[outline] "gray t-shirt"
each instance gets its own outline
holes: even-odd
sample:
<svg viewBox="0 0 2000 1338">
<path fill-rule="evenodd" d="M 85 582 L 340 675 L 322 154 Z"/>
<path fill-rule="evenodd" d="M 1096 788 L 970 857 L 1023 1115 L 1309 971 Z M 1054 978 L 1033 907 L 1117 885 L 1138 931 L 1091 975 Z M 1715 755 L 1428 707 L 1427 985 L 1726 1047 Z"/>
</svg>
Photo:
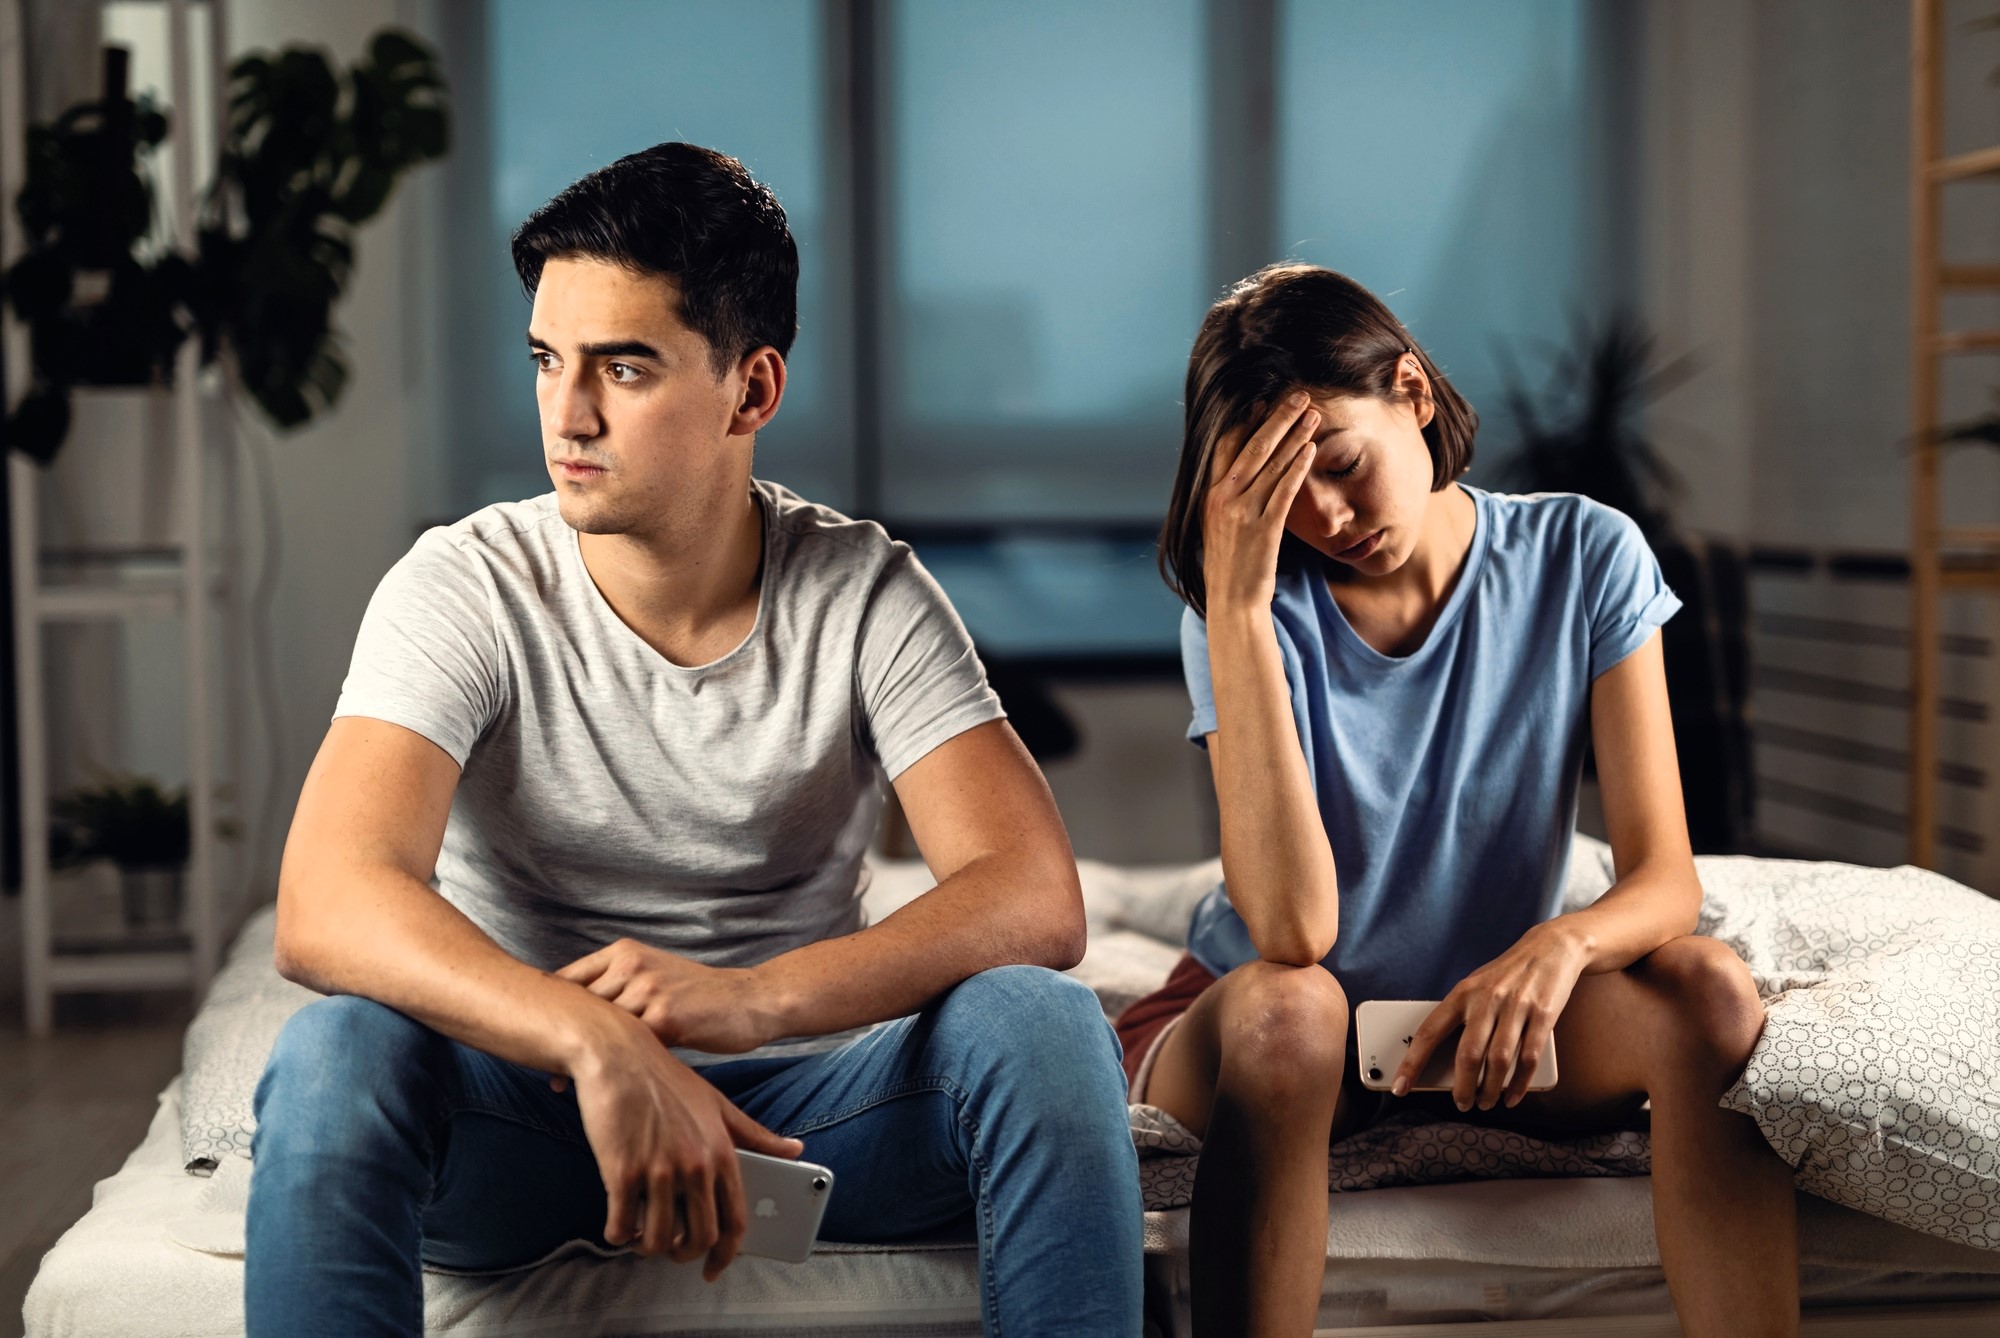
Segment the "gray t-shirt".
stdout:
<svg viewBox="0 0 2000 1338">
<path fill-rule="evenodd" d="M 437 889 L 514 957 L 548 971 L 627 936 L 714 966 L 746 966 L 862 927 L 863 858 L 882 804 L 882 785 L 952 736 L 1004 715 L 958 616 L 911 551 L 872 522 L 856 522 L 764 481 L 755 482 L 765 532 L 756 625 L 737 649 L 702 667 L 677 667 L 617 617 L 594 583 L 553 495 L 486 507 L 454 525 L 428 530 L 382 580 L 365 615 L 335 716 L 375 717 L 414 730 L 444 749 L 462 768 L 433 880 Z M 767 1047 L 758 1054 L 810 1052 L 840 1043 L 842 1034 Z"/>
</svg>

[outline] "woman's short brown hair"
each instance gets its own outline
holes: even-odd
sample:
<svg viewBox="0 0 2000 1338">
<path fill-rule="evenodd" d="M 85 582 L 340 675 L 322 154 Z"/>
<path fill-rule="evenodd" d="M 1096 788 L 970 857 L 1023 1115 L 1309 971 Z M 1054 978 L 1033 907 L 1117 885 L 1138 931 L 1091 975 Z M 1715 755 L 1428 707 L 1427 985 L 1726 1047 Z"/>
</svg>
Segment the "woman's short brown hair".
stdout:
<svg viewBox="0 0 2000 1338">
<path fill-rule="evenodd" d="M 1297 388 L 1328 396 L 1351 395 L 1397 402 L 1396 371 L 1401 356 L 1413 353 L 1429 380 L 1436 412 L 1422 431 L 1433 462 L 1433 491 L 1441 489 L 1465 472 L 1471 462 L 1478 417 L 1394 315 L 1372 293 L 1346 276 L 1317 266 L 1291 263 L 1268 266 L 1236 284 L 1206 315 L 1191 352 L 1185 391 L 1185 427 L 1177 474 L 1159 546 L 1160 571 L 1170 588 L 1199 615 L 1206 616 L 1201 523 L 1211 458 L 1219 440 L 1234 427 L 1259 420 L 1285 394 Z M 1280 545 L 1279 570 L 1288 571 L 1321 561 L 1316 551 L 1287 534 Z"/>
</svg>

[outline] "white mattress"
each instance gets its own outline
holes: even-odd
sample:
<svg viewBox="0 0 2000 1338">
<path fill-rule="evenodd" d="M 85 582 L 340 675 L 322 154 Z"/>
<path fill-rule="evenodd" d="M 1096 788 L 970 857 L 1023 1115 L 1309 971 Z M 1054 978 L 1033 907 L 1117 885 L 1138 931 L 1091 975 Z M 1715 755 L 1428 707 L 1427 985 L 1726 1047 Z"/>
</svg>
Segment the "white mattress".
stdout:
<svg viewBox="0 0 2000 1338">
<path fill-rule="evenodd" d="M 1336 1196 L 1329 1229 L 1329 1264 L 1321 1324 L 1349 1326 L 1441 1320 L 1659 1312 L 1666 1304 L 1652 1239 L 1646 1179 L 1474 1182 Z M 977 1335 L 974 1251 L 962 1245 L 920 1249 L 834 1246 L 798 1266 L 743 1258 L 713 1288 L 700 1283 L 696 1266 L 578 1252 L 530 1271 L 478 1277 L 426 1275 L 427 1327 L 454 1335 L 607 1334 Z M 229 1208 L 228 1184 L 188 1176 L 180 1166 L 178 1082 L 168 1088 L 146 1138 L 117 1174 L 98 1185 L 92 1209 L 48 1253 L 23 1306 L 28 1338 L 183 1338 L 242 1334 L 241 1257 L 190 1249 L 174 1235 L 240 1251 L 241 1221 Z M 1809 1297 L 1840 1304 L 2000 1297 L 2000 1256 L 1948 1244 L 1809 1198 L 1802 1198 L 1801 1234 Z M 1184 1332 L 1186 1214 L 1148 1215 L 1149 1313 L 1162 1334 Z"/>
</svg>

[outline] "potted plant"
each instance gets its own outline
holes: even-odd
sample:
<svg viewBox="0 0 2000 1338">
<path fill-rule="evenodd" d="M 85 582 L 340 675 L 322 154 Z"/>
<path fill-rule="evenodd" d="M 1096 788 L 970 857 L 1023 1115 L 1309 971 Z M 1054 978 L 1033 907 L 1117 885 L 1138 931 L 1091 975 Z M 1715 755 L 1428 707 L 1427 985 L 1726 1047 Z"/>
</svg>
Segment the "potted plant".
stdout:
<svg viewBox="0 0 2000 1338">
<path fill-rule="evenodd" d="M 184 876 L 190 852 L 189 804 L 184 790 L 168 791 L 149 778 L 121 777 L 76 790 L 56 801 L 53 812 L 61 825 L 53 862 L 67 868 L 96 859 L 109 859 L 119 870 L 124 918 L 129 928 L 142 929 L 176 925 L 181 915 Z"/>
<path fill-rule="evenodd" d="M 6 426 L 12 445 L 46 464 L 69 430 L 71 386 L 141 386 L 164 381 L 187 325 L 181 308 L 186 296 L 188 265 L 176 255 L 141 256 L 141 247 L 153 226 L 154 198 L 150 160 L 167 135 L 166 117 L 150 103 L 136 103 L 127 96 L 127 52 L 115 47 L 105 49 L 102 99 L 73 107 L 52 123 L 28 130 L 26 178 L 17 202 L 27 250 L 5 273 L 6 293 L 30 335 L 30 385 Z"/>
<path fill-rule="evenodd" d="M 331 312 L 352 274 L 356 228 L 384 207 L 403 172 L 449 149 L 446 87 L 434 52 L 410 34 L 389 28 L 375 34 L 362 61 L 338 72 L 323 53 L 305 48 L 248 54 L 230 66 L 230 117 L 215 180 L 204 194 L 196 253 L 190 257 L 149 243 L 155 217 L 150 158 L 169 133 L 166 115 L 126 94 L 127 53 L 106 48 L 104 95 L 30 131 L 27 180 L 16 202 L 28 249 L 0 278 L 7 299 L 30 331 L 31 385 L 0 427 L 0 441 L 46 465 L 69 433 L 72 387 L 165 385 L 182 339 L 198 334 L 205 362 L 221 360 L 272 422 L 285 429 L 301 425 L 336 401 L 346 379 Z"/>
</svg>

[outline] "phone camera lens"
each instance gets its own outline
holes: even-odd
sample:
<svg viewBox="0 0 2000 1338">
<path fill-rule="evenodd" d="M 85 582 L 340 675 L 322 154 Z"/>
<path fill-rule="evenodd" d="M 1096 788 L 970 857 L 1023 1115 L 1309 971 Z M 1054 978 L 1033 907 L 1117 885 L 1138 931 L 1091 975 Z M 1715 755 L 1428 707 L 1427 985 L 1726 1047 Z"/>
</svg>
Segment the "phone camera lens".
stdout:
<svg viewBox="0 0 2000 1338">
<path fill-rule="evenodd" d="M 828 1186 L 828 1182 L 824 1176 L 817 1176 L 812 1179 L 811 1186 L 815 1192 L 822 1192 L 826 1190 Z"/>
<path fill-rule="evenodd" d="M 1382 1073 L 1379 1067 L 1371 1066 L 1368 1070 L 1368 1076 L 1371 1081 L 1381 1081 Z"/>
</svg>

